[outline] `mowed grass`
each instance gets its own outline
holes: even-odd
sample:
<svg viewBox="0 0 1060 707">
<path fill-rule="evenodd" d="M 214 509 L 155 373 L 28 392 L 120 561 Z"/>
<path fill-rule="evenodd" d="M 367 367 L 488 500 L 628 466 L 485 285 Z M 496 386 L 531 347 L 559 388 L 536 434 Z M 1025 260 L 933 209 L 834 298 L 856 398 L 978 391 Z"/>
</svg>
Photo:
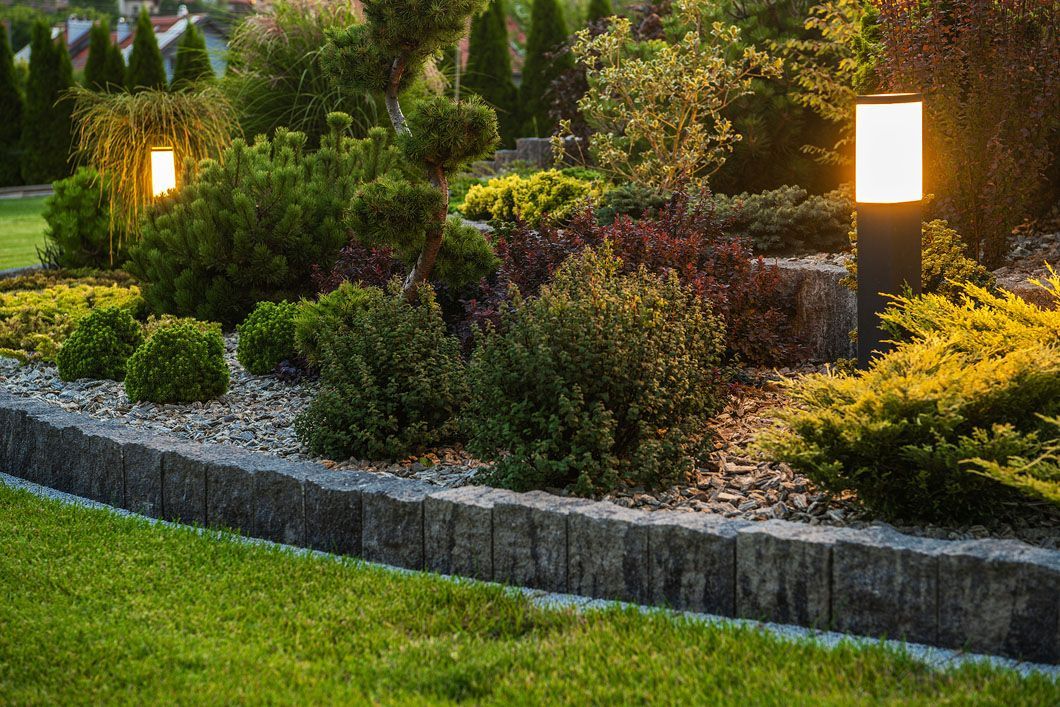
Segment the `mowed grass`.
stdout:
<svg viewBox="0 0 1060 707">
<path fill-rule="evenodd" d="M 42 216 L 46 196 L 15 199 L 0 199 L 0 269 L 6 269 L 33 265 L 39 262 L 36 249 L 43 246 L 45 222 Z"/>
<path fill-rule="evenodd" d="M 942 673 L 882 647 L 825 649 L 808 642 L 785 642 L 753 629 L 718 628 L 654 614 L 617 610 L 582 612 L 538 608 L 522 597 L 495 587 L 456 583 L 427 575 L 403 575 L 349 561 L 296 555 L 281 549 L 250 545 L 53 502 L 0 485 L 0 701 L 8 704 L 161 703 L 358 703 L 443 704 L 455 702 L 541 704 L 663 703 L 668 704 L 818 704 L 895 703 L 1058 704 L 1060 689 L 1051 679 L 978 666 Z"/>
</svg>

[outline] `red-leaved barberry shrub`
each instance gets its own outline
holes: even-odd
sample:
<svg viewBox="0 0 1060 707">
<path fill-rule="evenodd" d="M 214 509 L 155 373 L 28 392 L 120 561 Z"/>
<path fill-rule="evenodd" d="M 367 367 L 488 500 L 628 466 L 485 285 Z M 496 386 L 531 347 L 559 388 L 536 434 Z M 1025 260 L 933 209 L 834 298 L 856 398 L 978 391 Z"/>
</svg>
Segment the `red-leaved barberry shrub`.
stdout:
<svg viewBox="0 0 1060 707">
<path fill-rule="evenodd" d="M 652 217 L 639 220 L 621 217 L 609 226 L 599 226 L 591 209 L 580 212 L 563 228 L 547 224 L 533 230 L 522 224 L 499 236 L 494 249 L 502 264 L 496 275 L 481 284 L 475 296 L 464 300 L 466 318 L 457 331 L 465 341 L 474 330 L 489 320 L 496 325 L 507 302 L 509 284 L 516 284 L 524 297 L 535 296 L 567 257 L 608 240 L 628 273 L 642 266 L 655 273 L 672 272 L 711 304 L 714 311 L 725 319 L 727 349 L 749 363 L 780 364 L 790 361 L 798 352 L 790 328 L 793 312 L 781 296 L 779 270 L 754 257 L 751 246 L 745 238 L 728 234 L 709 200 L 692 201 L 679 195 Z"/>
<path fill-rule="evenodd" d="M 365 286 L 385 287 L 393 277 L 404 276 L 405 266 L 393 256 L 392 250 L 388 248 L 370 248 L 360 243 L 358 239 L 352 237 L 349 243 L 342 249 L 334 265 L 329 270 L 313 265 L 311 275 L 314 286 L 320 295 L 333 291 L 346 281 Z"/>
<path fill-rule="evenodd" d="M 925 189 L 937 196 L 940 213 L 966 239 L 971 253 L 988 267 L 996 267 L 1007 257 L 1010 233 L 1034 205 L 1051 159 L 1050 138 L 1060 124 L 1060 5 L 1054 0 L 968 0 L 933 2 L 922 0 L 873 0 L 878 11 L 879 51 L 877 71 L 884 91 L 917 91 L 925 95 Z"/>
</svg>

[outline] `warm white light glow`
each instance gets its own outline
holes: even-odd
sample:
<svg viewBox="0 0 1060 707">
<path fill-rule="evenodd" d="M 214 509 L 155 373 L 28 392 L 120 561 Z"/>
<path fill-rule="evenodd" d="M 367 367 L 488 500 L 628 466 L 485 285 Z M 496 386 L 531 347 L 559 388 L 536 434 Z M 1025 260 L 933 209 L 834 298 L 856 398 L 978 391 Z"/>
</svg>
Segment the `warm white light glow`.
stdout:
<svg viewBox="0 0 1060 707">
<path fill-rule="evenodd" d="M 896 102 L 871 102 L 885 97 L 866 97 L 858 102 L 856 108 L 856 201 L 862 203 L 897 203 L 919 201 L 923 195 L 922 102 L 918 96 L 905 101 L 895 97 Z"/>
<path fill-rule="evenodd" d="M 176 176 L 174 152 L 172 148 L 162 147 L 151 149 L 151 174 L 153 195 L 157 197 L 176 188 Z"/>
</svg>

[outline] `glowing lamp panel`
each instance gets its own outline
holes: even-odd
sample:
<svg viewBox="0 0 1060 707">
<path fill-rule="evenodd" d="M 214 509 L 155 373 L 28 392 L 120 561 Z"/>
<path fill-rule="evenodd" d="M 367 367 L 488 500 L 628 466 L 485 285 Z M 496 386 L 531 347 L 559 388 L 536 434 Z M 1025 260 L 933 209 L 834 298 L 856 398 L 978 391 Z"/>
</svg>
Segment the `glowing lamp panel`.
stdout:
<svg viewBox="0 0 1060 707">
<path fill-rule="evenodd" d="M 856 201 L 860 203 L 898 203 L 920 201 L 923 196 L 922 102 L 856 104 Z"/>
<path fill-rule="evenodd" d="M 171 148 L 156 148 L 151 150 L 151 174 L 153 195 L 157 197 L 177 188 L 174 153 Z"/>
</svg>

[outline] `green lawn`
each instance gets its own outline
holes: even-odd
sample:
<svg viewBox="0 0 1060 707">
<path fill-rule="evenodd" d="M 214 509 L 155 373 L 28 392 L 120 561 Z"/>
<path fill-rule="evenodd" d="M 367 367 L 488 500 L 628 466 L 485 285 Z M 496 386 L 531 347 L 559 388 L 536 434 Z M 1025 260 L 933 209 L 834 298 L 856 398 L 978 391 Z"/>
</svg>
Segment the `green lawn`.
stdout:
<svg viewBox="0 0 1060 707">
<path fill-rule="evenodd" d="M 347 561 L 306 556 L 150 524 L 142 520 L 57 503 L 0 485 L 0 701 L 7 703 L 364 703 L 447 703 L 466 700 L 495 703 L 573 704 L 653 701 L 674 704 L 806 704 L 895 703 L 1058 704 L 1060 687 L 1044 676 L 1021 678 L 1010 671 L 967 665 L 958 671 L 938 672 L 896 652 L 877 647 L 824 649 L 808 642 L 787 642 L 752 629 L 722 628 L 628 610 L 585 612 L 539 608 L 525 598 L 494 587 L 456 583 L 425 575 L 404 575 Z"/>
<path fill-rule="evenodd" d="M 33 265 L 39 262 L 36 251 L 37 246 L 43 246 L 45 223 L 42 217 L 45 196 L 16 199 L 0 199 L 0 269 L 5 269 Z"/>
</svg>

